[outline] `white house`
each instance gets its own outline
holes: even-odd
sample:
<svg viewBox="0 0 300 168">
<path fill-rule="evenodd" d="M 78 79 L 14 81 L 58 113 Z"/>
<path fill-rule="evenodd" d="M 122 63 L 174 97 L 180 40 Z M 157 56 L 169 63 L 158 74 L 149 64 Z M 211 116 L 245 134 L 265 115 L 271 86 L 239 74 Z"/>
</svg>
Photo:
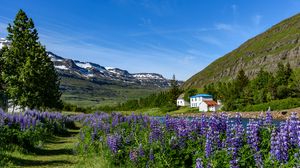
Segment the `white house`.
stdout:
<svg viewBox="0 0 300 168">
<path fill-rule="evenodd" d="M 209 111 L 214 112 L 218 111 L 221 107 L 221 103 L 220 101 L 216 102 L 213 100 L 205 100 L 201 102 L 199 106 L 199 111 L 203 112 L 207 112 Z"/>
<path fill-rule="evenodd" d="M 213 100 L 213 99 L 212 95 L 206 94 L 196 94 L 198 95 L 191 96 L 190 99 L 190 107 L 199 107 L 201 102 L 203 102 L 205 100 Z"/>
<path fill-rule="evenodd" d="M 177 99 L 177 106 L 187 106 L 190 104 L 188 102 L 184 100 L 184 94 L 181 94 Z"/>
<path fill-rule="evenodd" d="M 27 108 L 22 108 L 22 107 L 18 105 L 14 105 L 12 101 L 10 100 L 8 100 L 7 112 L 10 113 L 19 113 L 29 110 L 29 108 L 25 107 Z"/>
</svg>

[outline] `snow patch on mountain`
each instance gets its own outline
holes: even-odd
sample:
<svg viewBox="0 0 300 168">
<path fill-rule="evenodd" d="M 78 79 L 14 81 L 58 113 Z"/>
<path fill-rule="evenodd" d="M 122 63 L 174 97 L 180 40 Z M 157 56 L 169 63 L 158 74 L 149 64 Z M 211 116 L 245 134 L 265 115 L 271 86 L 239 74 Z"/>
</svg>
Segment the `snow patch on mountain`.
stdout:
<svg viewBox="0 0 300 168">
<path fill-rule="evenodd" d="M 10 41 L 9 41 L 4 38 L 0 38 L 0 49 L 1 49 L 5 46 L 9 46 L 10 45 Z"/>
<path fill-rule="evenodd" d="M 162 75 L 153 73 L 136 73 L 138 74 L 133 74 L 133 78 L 134 77 L 138 79 L 153 79 L 164 80 L 165 79 Z"/>
<path fill-rule="evenodd" d="M 64 65 L 55 65 L 54 67 L 57 69 L 65 70 L 69 70 L 69 68 L 68 68 Z"/>
</svg>

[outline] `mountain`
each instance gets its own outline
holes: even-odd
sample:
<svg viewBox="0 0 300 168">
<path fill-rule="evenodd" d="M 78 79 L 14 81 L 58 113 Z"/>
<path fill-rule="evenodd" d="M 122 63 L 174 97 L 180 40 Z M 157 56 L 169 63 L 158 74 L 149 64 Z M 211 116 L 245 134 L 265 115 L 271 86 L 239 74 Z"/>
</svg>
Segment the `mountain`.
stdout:
<svg viewBox="0 0 300 168">
<path fill-rule="evenodd" d="M 51 52 L 47 52 L 56 69 L 61 76 L 72 77 L 91 81 L 95 82 L 99 81 L 107 83 L 117 83 L 121 85 L 137 85 L 149 87 L 160 88 L 168 88 L 170 85 L 170 80 L 166 79 L 162 75 L 155 73 L 130 73 L 126 70 L 118 69 L 120 68 L 106 67 L 102 66 L 95 63 L 77 61 L 79 60 L 66 59 L 60 56 L 58 56 Z"/>
<path fill-rule="evenodd" d="M 0 48 L 1 50 L 3 46 L 5 46 L 10 45 L 10 42 L 4 38 L 0 38 Z"/>
<path fill-rule="evenodd" d="M 126 70 L 123 70 L 119 68 L 105 67 L 95 63 L 89 62 L 82 62 L 77 60 L 67 59 L 48 51 L 47 53 L 54 65 L 60 77 L 60 81 L 61 83 L 60 88 L 62 92 L 62 100 L 66 102 L 82 106 L 103 105 L 110 105 L 120 103 L 130 99 L 135 99 L 165 90 L 170 86 L 170 80 L 165 78 L 161 75 L 156 73 L 130 73 Z M 4 46 L 9 46 L 10 42 L 3 38 L 0 38 L 0 49 Z M 179 85 L 184 82 L 179 81 Z"/>
<path fill-rule="evenodd" d="M 123 70 L 119 68 L 105 67 L 95 63 L 89 62 L 82 62 L 77 60 L 67 59 L 48 51 L 49 56 L 61 78 L 61 82 L 62 98 L 64 101 L 82 106 L 101 105 L 110 105 L 120 103 L 130 99 L 135 99 L 149 95 L 167 89 L 170 85 L 170 81 L 159 74 L 153 73 L 130 73 L 126 70 Z M 179 81 L 179 85 L 184 82 Z"/>
<path fill-rule="evenodd" d="M 280 62 L 285 63 L 289 62 L 291 66 L 294 70 L 299 70 L 300 64 L 300 13 L 275 25 L 269 29 L 244 43 L 239 47 L 231 52 L 213 62 L 204 69 L 193 76 L 185 82 L 182 86 L 184 89 L 191 88 L 196 88 L 203 87 L 203 85 L 213 82 L 230 80 L 236 76 L 238 71 L 243 68 L 247 76 L 252 77 L 256 76 L 257 72 L 262 68 L 273 73 L 277 68 L 277 64 Z"/>
</svg>

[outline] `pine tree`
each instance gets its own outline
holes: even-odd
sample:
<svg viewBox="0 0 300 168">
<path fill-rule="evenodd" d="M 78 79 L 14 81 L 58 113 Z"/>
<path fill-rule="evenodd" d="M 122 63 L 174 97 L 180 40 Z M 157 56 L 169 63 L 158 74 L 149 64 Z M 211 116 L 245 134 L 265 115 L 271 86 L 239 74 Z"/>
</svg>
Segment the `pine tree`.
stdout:
<svg viewBox="0 0 300 168">
<path fill-rule="evenodd" d="M 45 48 L 40 44 L 37 31 L 34 26 L 32 19 L 29 19 L 24 11 L 20 10 L 16 16 L 13 25 L 9 24 L 8 29 L 8 35 L 7 39 L 11 41 L 11 45 L 8 50 L 4 51 L 3 56 L 3 71 L 2 76 L 6 87 L 5 89 L 10 99 L 14 100 L 14 104 L 20 105 L 23 107 L 36 108 L 38 109 L 53 108 L 61 106 L 59 87 L 59 81 L 57 73 L 55 71 L 53 64 L 47 54 Z"/>
<path fill-rule="evenodd" d="M 178 83 L 175 77 L 175 75 L 173 75 L 173 77 L 171 81 L 171 85 L 170 92 L 169 90 L 171 104 L 176 104 L 176 101 L 181 92 L 179 88 Z"/>
<path fill-rule="evenodd" d="M 235 82 L 237 89 L 241 90 L 240 91 L 248 85 L 249 81 L 248 77 L 246 76 L 244 71 L 242 68 L 238 73 L 237 77 L 235 81 Z"/>
</svg>

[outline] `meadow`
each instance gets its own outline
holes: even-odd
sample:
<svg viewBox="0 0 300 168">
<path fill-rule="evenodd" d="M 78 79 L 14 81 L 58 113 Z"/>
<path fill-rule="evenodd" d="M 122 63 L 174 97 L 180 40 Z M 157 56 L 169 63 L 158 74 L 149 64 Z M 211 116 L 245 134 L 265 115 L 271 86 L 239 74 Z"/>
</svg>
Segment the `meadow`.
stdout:
<svg viewBox="0 0 300 168">
<path fill-rule="evenodd" d="M 238 112 L 234 118 L 230 118 L 224 113 L 207 117 L 203 116 L 193 118 L 165 116 L 165 118 L 134 114 L 126 115 L 119 113 L 108 113 L 98 112 L 91 114 L 83 114 L 63 115 L 59 113 L 28 111 L 22 114 L 8 114 L 1 111 L 0 116 L 0 147 L 1 167 L 8 167 L 123 167 L 249 167 L 300 167 L 300 121 L 294 112 L 286 121 L 274 122 L 270 112 L 256 120 L 250 120 L 245 126 Z"/>
</svg>

